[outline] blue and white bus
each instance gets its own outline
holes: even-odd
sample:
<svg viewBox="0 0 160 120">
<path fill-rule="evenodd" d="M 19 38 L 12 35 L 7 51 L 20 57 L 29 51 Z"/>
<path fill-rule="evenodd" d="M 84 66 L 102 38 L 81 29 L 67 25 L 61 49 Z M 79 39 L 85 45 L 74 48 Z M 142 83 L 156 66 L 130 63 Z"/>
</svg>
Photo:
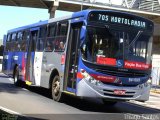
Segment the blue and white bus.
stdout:
<svg viewBox="0 0 160 120">
<path fill-rule="evenodd" d="M 76 96 L 100 98 L 105 103 L 110 103 L 114 104 L 119 101 L 125 101 L 132 100 L 145 101 L 149 99 L 149 94 L 150 86 L 148 82 L 151 75 L 151 61 L 152 39 L 154 25 L 153 22 L 142 17 L 127 13 L 108 10 L 83 10 L 85 11 L 76 12 L 71 15 L 66 17 L 49 19 L 49 20 L 9 30 L 7 34 L 3 65 L 3 72 L 8 75 L 13 77 L 15 85 L 19 85 L 19 81 L 23 81 L 28 85 L 38 86 L 50 89 L 54 100 L 57 101 L 61 101 L 65 94 L 71 94 Z"/>
</svg>

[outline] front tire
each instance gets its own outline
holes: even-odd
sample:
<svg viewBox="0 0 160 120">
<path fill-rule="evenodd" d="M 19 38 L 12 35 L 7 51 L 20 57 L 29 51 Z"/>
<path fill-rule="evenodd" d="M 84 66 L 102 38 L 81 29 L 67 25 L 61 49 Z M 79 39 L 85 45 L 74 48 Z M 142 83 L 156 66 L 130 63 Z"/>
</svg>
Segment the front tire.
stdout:
<svg viewBox="0 0 160 120">
<path fill-rule="evenodd" d="M 58 75 L 56 75 L 53 79 L 51 87 L 52 96 L 53 100 L 54 100 L 58 102 L 62 102 L 63 100 L 63 96 L 64 96 L 62 92 L 60 90 L 60 79 Z"/>
</svg>

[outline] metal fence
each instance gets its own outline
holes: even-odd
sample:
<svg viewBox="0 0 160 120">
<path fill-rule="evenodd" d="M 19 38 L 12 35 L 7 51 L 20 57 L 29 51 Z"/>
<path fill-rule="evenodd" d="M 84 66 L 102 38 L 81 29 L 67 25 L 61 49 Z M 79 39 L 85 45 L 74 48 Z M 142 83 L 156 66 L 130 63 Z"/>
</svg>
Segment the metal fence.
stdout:
<svg viewBox="0 0 160 120">
<path fill-rule="evenodd" d="M 124 7 L 130 9 L 137 9 L 150 12 L 155 12 L 159 13 L 160 11 L 160 4 L 159 0 L 74 0 L 77 1 L 84 3 L 86 2 L 87 3 L 92 3 L 93 5 L 96 4 L 110 6 L 115 6 L 115 5 L 120 7 Z"/>
</svg>

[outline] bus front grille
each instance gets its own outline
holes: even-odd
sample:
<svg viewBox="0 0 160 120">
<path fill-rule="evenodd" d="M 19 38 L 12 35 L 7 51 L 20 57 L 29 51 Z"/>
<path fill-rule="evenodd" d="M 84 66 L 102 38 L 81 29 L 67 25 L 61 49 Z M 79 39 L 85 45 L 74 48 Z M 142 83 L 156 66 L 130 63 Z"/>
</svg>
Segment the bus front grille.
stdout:
<svg viewBox="0 0 160 120">
<path fill-rule="evenodd" d="M 130 98 L 134 96 L 132 95 L 120 95 L 110 94 L 104 93 L 104 95 L 113 97 L 117 97 Z"/>
<path fill-rule="evenodd" d="M 108 90 L 104 89 L 100 91 L 102 92 L 102 93 L 107 96 L 115 97 L 119 97 L 130 98 L 134 96 L 135 94 L 135 92 L 133 91 L 125 91 L 127 92 L 123 95 L 118 95 L 114 94 L 114 91 L 112 90 Z"/>
<path fill-rule="evenodd" d="M 125 71 L 126 72 L 122 71 L 114 70 L 113 72 L 113 70 L 99 69 L 94 69 L 95 71 L 105 74 L 113 76 L 124 77 L 131 77 L 129 78 L 133 77 L 131 78 L 140 77 L 144 77 L 147 75 L 144 73 L 133 72 Z"/>
</svg>

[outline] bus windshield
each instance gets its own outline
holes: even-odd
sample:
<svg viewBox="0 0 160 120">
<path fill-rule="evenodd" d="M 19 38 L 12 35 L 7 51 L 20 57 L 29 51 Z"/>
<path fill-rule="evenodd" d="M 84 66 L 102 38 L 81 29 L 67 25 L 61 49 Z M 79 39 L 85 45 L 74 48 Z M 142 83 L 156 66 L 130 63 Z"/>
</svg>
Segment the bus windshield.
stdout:
<svg viewBox="0 0 160 120">
<path fill-rule="evenodd" d="M 115 61 L 115 63 L 118 60 L 129 61 L 142 62 L 140 63 L 150 64 L 151 53 L 151 49 L 152 43 L 151 34 L 149 35 L 147 31 L 147 33 L 143 31 L 135 29 L 126 31 L 107 28 L 108 27 L 102 27 L 88 26 L 87 29 L 87 33 L 85 41 L 81 47 L 82 55 L 83 55 L 83 59 L 93 63 L 100 64 L 106 64 L 108 63 L 102 63 L 106 61 L 106 60 L 111 61 Z M 103 58 L 104 61 L 101 62 L 97 62 L 99 61 L 98 59 L 99 57 Z M 116 65 L 116 63 L 114 64 L 110 63 L 107 64 L 109 65 Z"/>
</svg>

